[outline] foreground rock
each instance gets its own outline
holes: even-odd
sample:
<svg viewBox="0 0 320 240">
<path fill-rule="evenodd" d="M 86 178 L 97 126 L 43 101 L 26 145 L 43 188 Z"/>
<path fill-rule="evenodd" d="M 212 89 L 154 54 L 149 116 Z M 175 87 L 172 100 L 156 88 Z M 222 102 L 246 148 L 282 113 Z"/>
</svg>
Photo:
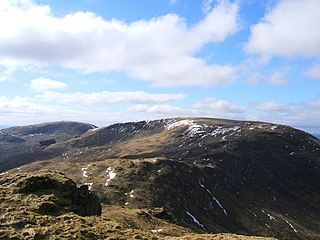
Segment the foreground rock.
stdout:
<svg viewBox="0 0 320 240">
<path fill-rule="evenodd" d="M 102 208 L 98 198 L 96 195 L 88 190 L 88 186 L 82 186 L 78 189 L 75 183 L 61 172 L 57 172 L 41 171 L 42 172 L 31 174 L 22 174 L 3 176 L 0 180 L 2 192 L 1 193 L 2 201 L 12 204 L 12 206 L 30 210 L 37 213 L 47 215 L 60 215 L 65 213 L 72 212 L 82 216 L 101 215 Z"/>
</svg>

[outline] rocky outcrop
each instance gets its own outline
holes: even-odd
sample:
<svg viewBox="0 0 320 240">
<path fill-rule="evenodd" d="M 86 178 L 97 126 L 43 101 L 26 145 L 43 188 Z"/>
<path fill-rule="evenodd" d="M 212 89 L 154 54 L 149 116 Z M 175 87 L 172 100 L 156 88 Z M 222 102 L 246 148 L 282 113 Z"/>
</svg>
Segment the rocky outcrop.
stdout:
<svg viewBox="0 0 320 240">
<path fill-rule="evenodd" d="M 98 197 L 93 193 L 88 190 L 88 186 L 83 185 L 79 189 L 73 181 L 60 172 L 49 172 L 45 171 L 29 176 L 20 177 L 16 185 L 17 187 L 16 191 L 25 195 L 32 194 L 37 196 L 44 201 L 38 205 L 36 210 L 43 214 L 48 214 L 57 215 L 68 212 L 73 212 L 82 216 L 101 215 L 101 206 Z"/>
</svg>

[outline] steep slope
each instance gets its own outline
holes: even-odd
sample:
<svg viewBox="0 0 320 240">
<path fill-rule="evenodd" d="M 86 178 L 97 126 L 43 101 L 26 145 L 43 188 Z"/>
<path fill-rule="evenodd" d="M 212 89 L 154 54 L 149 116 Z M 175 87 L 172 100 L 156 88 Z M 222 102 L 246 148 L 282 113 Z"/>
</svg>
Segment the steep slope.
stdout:
<svg viewBox="0 0 320 240">
<path fill-rule="evenodd" d="M 11 172 L 37 171 L 44 168 L 62 170 L 79 184 L 84 184 L 97 193 L 104 203 L 132 207 L 144 208 L 163 207 L 172 217 L 175 222 L 201 232 L 227 232 L 251 235 L 275 236 L 281 239 L 320 239 L 320 185 L 320 141 L 308 134 L 290 127 L 258 122 L 249 122 L 200 118 L 179 118 L 144 122 L 117 124 L 92 130 L 74 139 L 51 145 L 44 149 L 42 157 L 36 162 L 14 170 Z"/>
<path fill-rule="evenodd" d="M 111 239 L 205 239 L 220 239 L 230 240 L 234 239 L 251 240 L 273 240 L 269 238 L 265 238 L 238 236 L 229 234 L 203 235 L 193 233 L 188 229 L 178 226 L 159 218 L 164 211 L 160 209 L 148 210 L 143 210 L 124 208 L 113 206 L 106 206 L 102 212 L 97 197 L 84 186 L 77 188 L 73 181 L 60 172 L 48 171 L 43 171 L 33 174 L 8 174 L 0 176 L 0 194 L 1 198 L 0 207 L 0 239 L 7 239 Z"/>
<path fill-rule="evenodd" d="M 42 150 L 49 145 L 58 142 L 62 142 L 81 135 L 91 129 L 95 128 L 93 125 L 74 122 L 55 122 L 51 123 L 47 123 L 18 127 L 13 127 L 0 130 L 0 171 L 4 171 L 8 169 L 22 165 L 33 161 L 42 156 Z"/>
</svg>

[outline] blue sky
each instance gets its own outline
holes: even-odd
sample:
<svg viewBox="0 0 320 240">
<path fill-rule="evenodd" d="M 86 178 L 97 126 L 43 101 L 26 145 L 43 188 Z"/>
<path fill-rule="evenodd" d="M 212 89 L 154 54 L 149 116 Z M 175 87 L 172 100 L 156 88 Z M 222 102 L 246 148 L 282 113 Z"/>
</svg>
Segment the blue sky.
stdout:
<svg viewBox="0 0 320 240">
<path fill-rule="evenodd" d="M 0 4 L 0 126 L 23 125 L 49 121 L 70 120 L 88 122 L 101 126 L 111 123 L 182 116 L 203 116 L 207 117 L 265 121 L 289 125 L 314 133 L 320 133 L 320 30 L 318 26 L 320 19 L 320 0 L 240 0 L 236 1 L 220 0 L 82 0 L 77 1 L 47 0 L 2 0 Z"/>
</svg>

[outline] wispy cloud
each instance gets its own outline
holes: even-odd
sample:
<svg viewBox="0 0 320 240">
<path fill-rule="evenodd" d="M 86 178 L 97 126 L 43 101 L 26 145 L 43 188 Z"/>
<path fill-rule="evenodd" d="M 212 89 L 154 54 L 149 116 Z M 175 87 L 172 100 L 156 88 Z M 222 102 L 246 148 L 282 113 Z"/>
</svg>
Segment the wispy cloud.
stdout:
<svg viewBox="0 0 320 240">
<path fill-rule="evenodd" d="M 157 116 L 164 116 L 162 115 L 171 116 L 205 116 L 219 118 L 238 118 L 236 119 L 244 118 L 245 109 L 241 106 L 236 105 L 224 100 L 219 99 L 215 98 L 207 98 L 190 106 L 186 108 L 179 107 L 170 105 L 154 105 L 142 104 L 130 106 L 127 110 L 129 111 L 151 113 Z"/>
<path fill-rule="evenodd" d="M 281 70 L 283 71 L 276 71 L 273 73 L 271 75 L 267 81 L 270 84 L 276 86 L 282 85 L 286 83 L 287 83 L 288 80 L 286 79 L 287 71 Z"/>
<path fill-rule="evenodd" d="M 148 93 L 141 91 L 134 91 L 112 92 L 105 91 L 101 92 L 88 92 L 62 93 L 56 92 L 48 91 L 38 96 L 35 98 L 42 102 L 68 103 L 71 104 L 86 104 L 90 105 L 103 104 L 128 103 L 160 103 L 181 100 L 186 96 L 180 93 L 174 94 L 170 94 L 160 93 L 154 94 Z"/>
<path fill-rule="evenodd" d="M 306 76 L 310 78 L 316 79 L 320 79 L 320 64 L 316 64 L 318 65 L 315 65 L 305 71 L 304 75 L 305 73 L 305 77 Z"/>
<path fill-rule="evenodd" d="M 60 81 L 53 80 L 46 78 L 37 78 L 30 81 L 30 88 L 33 90 L 41 92 L 51 90 L 55 90 L 67 88 L 69 86 L 65 83 Z"/>
</svg>

